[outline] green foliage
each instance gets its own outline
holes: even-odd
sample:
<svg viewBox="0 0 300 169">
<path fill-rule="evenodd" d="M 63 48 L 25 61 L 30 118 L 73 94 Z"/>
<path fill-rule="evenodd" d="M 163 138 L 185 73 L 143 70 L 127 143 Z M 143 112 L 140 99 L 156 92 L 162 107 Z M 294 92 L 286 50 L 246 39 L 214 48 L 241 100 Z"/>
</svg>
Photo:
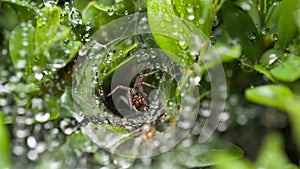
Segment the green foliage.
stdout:
<svg viewBox="0 0 300 169">
<path fill-rule="evenodd" d="M 242 47 L 245 58 L 243 58 L 242 62 L 247 65 L 252 65 L 258 62 L 259 57 L 260 57 L 262 45 L 261 44 L 261 36 L 259 36 L 259 33 L 251 17 L 245 12 L 239 8 L 238 8 L 236 4 L 229 1 L 228 1 L 226 2 L 225 2 L 222 9 L 224 23 L 225 27 L 232 39 L 234 39 L 238 41 L 238 42 Z"/>
<path fill-rule="evenodd" d="M 289 163 L 287 158 L 283 149 L 283 142 L 281 136 L 275 133 L 273 133 L 268 135 L 265 139 L 264 144 L 261 146 L 258 157 L 255 163 L 253 163 L 248 160 L 244 159 L 234 161 L 228 160 L 233 158 L 232 154 L 220 152 L 221 153 L 216 153 L 215 157 L 217 160 L 224 161 L 218 164 L 217 164 L 215 168 L 218 169 L 254 169 L 258 168 L 275 169 L 295 169 L 299 168 L 296 165 Z"/>
<path fill-rule="evenodd" d="M 171 59 L 186 68 L 186 82 L 190 74 L 200 72 L 205 78 L 199 82 L 199 89 L 205 88 L 210 79 L 205 76 L 206 70 L 214 67 L 217 63 L 213 61 L 204 66 L 202 62 L 203 57 L 209 58 L 215 56 L 220 57 L 226 71 L 229 92 L 237 93 L 251 102 L 265 106 L 256 112 L 260 115 L 265 115 L 264 108 L 274 107 L 287 114 L 293 135 L 293 139 L 300 153 L 300 90 L 299 86 L 300 74 L 300 23 L 299 19 L 300 11 L 300 0 L 294 0 L 177 0 L 116 1 L 107 0 L 99 1 L 77 0 L 68 2 L 58 1 L 41 1 L 1 0 L 0 5 L 0 61 L 0 164 L 0 168 L 5 168 L 16 162 L 11 160 L 11 151 L 19 141 L 9 141 L 9 134 L 14 139 L 21 139 L 15 130 L 27 128 L 26 132 L 33 136 L 38 133 L 35 129 L 40 129 L 41 134 L 36 137 L 45 142 L 50 147 L 45 154 L 41 153 L 37 162 L 33 168 L 46 168 L 53 164 L 65 169 L 69 163 L 76 164 L 83 168 L 88 164 L 92 165 L 113 167 L 121 157 L 107 155 L 85 135 L 79 131 L 69 135 L 64 132 L 62 119 L 73 119 L 75 113 L 72 97 L 72 78 L 82 77 L 90 67 L 83 69 L 71 78 L 80 47 L 89 42 L 92 35 L 102 26 L 121 17 L 138 12 L 147 12 L 152 35 L 141 35 L 142 38 L 152 40 L 150 47 L 157 45 L 168 54 Z M 154 166 L 161 167 L 168 163 L 175 168 L 201 167 L 215 165 L 217 169 L 243 169 L 266 168 L 279 169 L 284 168 L 291 169 L 298 168 L 290 163 L 283 146 L 284 141 L 279 134 L 269 134 L 260 149 L 255 163 L 245 158 L 239 159 L 243 153 L 241 149 L 222 140 L 218 140 L 209 145 L 199 145 L 197 140 L 199 133 L 188 135 L 193 142 L 189 147 L 180 145 L 172 151 L 153 159 Z M 104 94 L 108 92 L 109 81 L 114 72 L 131 60 L 130 53 L 141 48 L 141 40 L 134 36 L 116 44 L 114 50 L 105 52 L 113 57 L 102 57 L 97 66 L 98 71 L 105 74 L 100 80 L 104 81 Z M 162 85 L 168 93 L 167 97 L 174 97 L 174 101 L 179 101 L 175 97 L 175 84 L 170 82 Z M 117 126 L 107 125 L 106 129 L 122 133 L 127 132 Z M 93 78 L 91 74 L 85 77 L 87 82 L 82 84 L 81 88 L 88 88 Z M 243 111 L 236 112 L 228 112 L 231 118 L 241 115 L 248 115 Z M 26 159 L 29 155 L 24 152 L 23 156 L 16 155 L 15 159 Z M 200 99 L 210 99 L 209 91 L 205 92 Z M 240 128 L 232 123 L 225 124 L 231 129 Z M 132 165 L 136 159 L 127 160 L 123 163 Z M 11 123 L 10 134 L 4 124 Z M 77 123 L 71 123 L 75 126 L 72 131 L 79 130 Z M 20 142 L 27 143 L 27 134 Z M 202 41 L 193 46 L 197 40 L 195 34 Z M 59 131 L 61 135 L 54 137 L 55 131 Z M 24 148 L 32 153 L 32 148 L 28 148 L 25 144 Z M 104 157 L 109 158 L 111 162 L 104 161 Z M 246 102 L 248 106 L 257 106 Z M 245 105 L 233 105 L 240 108 Z M 193 47 L 200 50 L 194 52 Z M 31 158 L 26 164 L 32 163 Z M 197 122 L 202 123 L 200 117 Z M 80 163 L 78 159 L 85 159 Z M 182 83 L 181 88 L 186 87 Z M 51 126 L 51 130 L 45 130 Z M 241 138 L 232 138 L 237 140 Z"/>
<path fill-rule="evenodd" d="M 281 49 L 286 49 L 295 38 L 296 36 L 299 32 L 298 32 L 296 23 L 299 18 L 296 18 L 294 17 L 296 10 L 299 10 L 300 4 L 299 0 L 285 0 L 279 5 L 281 5 L 279 14 L 278 29 L 278 37 L 280 37 L 277 42 L 276 41 L 275 47 Z"/>
<path fill-rule="evenodd" d="M 0 110 L 0 157 L 1 161 L 0 166 L 1 169 L 4 168 L 9 168 L 11 163 L 10 154 L 11 154 L 9 148 L 9 142 L 10 144 L 9 138 L 9 134 L 7 130 L 6 125 L 5 126 L 2 113 Z"/>
</svg>

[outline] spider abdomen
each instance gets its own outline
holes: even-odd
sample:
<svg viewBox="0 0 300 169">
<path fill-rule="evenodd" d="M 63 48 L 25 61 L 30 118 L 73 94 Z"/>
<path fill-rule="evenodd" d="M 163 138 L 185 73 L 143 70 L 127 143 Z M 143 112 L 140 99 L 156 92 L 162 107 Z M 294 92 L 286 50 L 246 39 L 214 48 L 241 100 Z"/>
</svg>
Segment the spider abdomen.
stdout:
<svg viewBox="0 0 300 169">
<path fill-rule="evenodd" d="M 143 96 L 141 95 L 136 95 L 133 97 L 132 104 L 135 108 L 143 107 L 141 106 L 145 105 L 145 100 Z"/>
</svg>

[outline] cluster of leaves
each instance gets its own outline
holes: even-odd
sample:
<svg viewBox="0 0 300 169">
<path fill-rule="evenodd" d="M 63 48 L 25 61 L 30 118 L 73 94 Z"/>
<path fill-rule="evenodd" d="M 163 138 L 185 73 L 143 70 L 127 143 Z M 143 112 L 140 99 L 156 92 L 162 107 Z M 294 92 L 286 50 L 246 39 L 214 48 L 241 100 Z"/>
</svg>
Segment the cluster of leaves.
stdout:
<svg viewBox="0 0 300 169">
<path fill-rule="evenodd" d="M 223 49 L 231 49 L 229 50 L 220 52 L 223 62 L 226 62 L 226 54 L 233 58 L 240 56 L 240 46 L 242 54 L 240 60 L 242 69 L 247 72 L 257 72 L 261 73 L 269 79 L 266 85 L 247 88 L 245 95 L 248 100 L 265 105 L 278 108 L 288 113 L 293 130 L 294 135 L 294 139 L 300 151 L 300 130 L 297 124 L 300 120 L 300 115 L 299 108 L 300 104 L 299 95 L 300 61 L 299 18 L 300 2 L 291 0 L 277 1 L 251 1 L 245 0 L 220 2 L 218 1 L 176 1 L 161 3 L 154 0 L 148 2 L 148 12 L 153 13 L 165 13 L 171 15 L 177 15 L 188 20 L 202 30 L 208 37 L 212 32 L 213 22 L 217 22 L 215 18 L 221 18 L 221 25 L 224 30 L 215 36 L 217 42 L 207 51 L 208 55 L 212 50 L 219 51 Z M 171 38 L 160 35 L 155 36 L 156 41 L 162 49 L 170 50 L 180 55 L 182 48 L 179 43 Z M 278 148 L 278 154 L 282 154 L 273 161 L 278 161 L 280 168 L 284 165 L 285 158 L 279 146 L 279 136 L 271 136 L 266 141 L 266 146 L 274 145 L 274 149 Z M 193 63 L 195 59 L 184 52 L 183 61 L 189 65 Z M 150 19 L 150 27 L 153 23 L 153 29 L 162 29 L 157 22 Z M 246 164 L 240 165 L 237 163 L 236 168 L 252 168 Z M 259 163 L 269 163 L 266 161 L 273 159 L 261 159 Z M 261 156 L 270 150 L 266 148 L 261 151 Z M 270 164 L 260 165 L 269 168 Z M 222 156 L 222 158 L 230 158 L 230 156 Z M 271 138 L 277 139 L 272 143 Z M 205 21 L 199 25 L 201 19 Z M 232 164 L 227 166 L 232 168 Z M 223 168 L 221 164 L 218 168 Z M 226 168 L 226 163 L 223 167 Z"/>
<path fill-rule="evenodd" d="M 288 113 L 292 127 L 295 141 L 300 152 L 300 128 L 297 124 L 300 120 L 300 90 L 299 86 L 300 70 L 300 23 L 298 17 L 300 13 L 300 0 L 267 1 L 257 0 L 239 0 L 235 1 L 213 0 L 206 1 L 198 0 L 182 0 L 164 1 L 150 0 L 146 2 L 134 1 L 114 1 L 106 0 L 102 2 L 81 0 L 63 3 L 59 1 L 38 2 L 24 1 L 16 1 L 2 0 L 0 4 L 1 8 L 0 17 L 1 39 L 1 70 L 7 70 L 7 75 L 0 74 L 0 98 L 5 97 L 13 107 L 8 113 L 1 109 L 0 114 L 4 114 L 3 121 L 0 115 L 0 168 L 8 166 L 10 154 L 8 148 L 8 140 L 5 127 L 2 121 L 6 124 L 10 123 L 15 124 L 20 106 L 28 111 L 30 116 L 35 116 L 34 123 L 49 121 L 71 116 L 70 112 L 65 108 L 65 104 L 71 104 L 69 90 L 71 86 L 70 75 L 72 71 L 71 67 L 81 45 L 88 41 L 91 34 L 101 26 L 120 17 L 136 12 L 146 11 L 150 13 L 157 13 L 166 14 L 165 23 L 149 18 L 151 28 L 156 32 L 161 28 L 168 26 L 168 15 L 174 15 L 185 19 L 203 31 L 204 35 L 211 37 L 211 47 L 199 55 L 198 59 L 199 64 L 203 56 L 217 51 L 224 63 L 239 58 L 241 69 L 246 72 L 252 71 L 261 73 L 268 78 L 266 85 L 250 87 L 246 90 L 245 97 L 250 101 L 272 107 L 278 108 Z M 256 164 L 243 160 L 228 163 L 226 159 L 230 160 L 235 157 L 230 154 L 222 153 L 216 153 L 216 161 L 226 161 L 217 165 L 217 169 L 236 168 L 253 168 L 258 167 L 273 168 L 285 166 L 291 168 L 296 167 L 289 163 L 282 149 L 282 142 L 280 136 L 271 134 L 266 140 Z M 183 51 L 187 49 L 185 45 L 169 37 L 161 35 L 154 35 L 156 42 L 161 48 L 177 54 L 184 65 L 191 65 L 198 61 L 194 55 Z M 82 150 L 81 146 L 89 142 L 84 135 L 79 133 L 67 137 L 65 146 L 60 147 L 68 152 L 67 147 L 71 145 L 74 150 L 97 154 L 98 150 Z M 207 166 L 207 162 L 182 163 L 180 164 L 189 167 Z M 46 154 L 39 167 L 50 165 L 49 158 Z M 94 160 L 102 161 L 95 155 Z M 254 72 L 251 76 L 261 76 Z M 200 160 L 204 156 L 199 156 L 196 160 Z M 191 32 L 184 28 L 183 32 Z"/>
</svg>

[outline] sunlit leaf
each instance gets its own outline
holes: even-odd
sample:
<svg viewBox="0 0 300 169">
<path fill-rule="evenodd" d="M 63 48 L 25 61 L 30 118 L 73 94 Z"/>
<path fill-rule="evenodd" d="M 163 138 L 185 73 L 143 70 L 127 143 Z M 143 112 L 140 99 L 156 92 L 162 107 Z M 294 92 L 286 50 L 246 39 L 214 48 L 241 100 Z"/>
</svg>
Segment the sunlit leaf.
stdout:
<svg viewBox="0 0 300 169">
<path fill-rule="evenodd" d="M 291 55 L 289 55 L 287 60 L 281 64 L 274 68 L 270 70 L 271 74 L 277 79 L 281 81 L 290 82 L 292 82 L 300 78 L 300 57 Z"/>
<path fill-rule="evenodd" d="M 279 85 L 264 85 L 266 86 L 261 86 L 253 88 L 247 89 L 246 92 L 246 98 L 251 101 L 258 103 L 263 104 L 270 106 L 279 108 L 285 110 L 286 110 L 286 103 L 289 99 L 293 98 L 293 95 L 289 88 L 285 87 L 287 86 Z"/>
</svg>

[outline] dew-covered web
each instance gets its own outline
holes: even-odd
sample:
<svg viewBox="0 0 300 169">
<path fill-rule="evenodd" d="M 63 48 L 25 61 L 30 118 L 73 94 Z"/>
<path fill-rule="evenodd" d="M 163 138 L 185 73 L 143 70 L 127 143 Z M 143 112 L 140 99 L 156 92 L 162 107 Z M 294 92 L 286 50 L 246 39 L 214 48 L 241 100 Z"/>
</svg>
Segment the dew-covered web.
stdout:
<svg viewBox="0 0 300 169">
<path fill-rule="evenodd" d="M 82 131 L 101 147 L 119 155 L 134 157 L 148 157 L 168 151 L 184 138 L 193 125 L 199 110 L 199 91 L 197 86 L 202 77 L 196 65 L 189 68 L 181 65 L 178 55 L 158 47 L 154 39 L 154 35 L 163 35 L 177 40 L 183 51 L 195 56 L 204 51 L 208 44 L 206 36 L 191 24 L 175 16 L 166 16 L 172 21 L 176 21 L 176 25 L 165 25 L 166 29 L 149 28 L 148 22 L 149 18 L 159 21 L 167 17 L 160 14 L 141 13 L 143 3 L 139 2 L 134 2 L 136 6 L 136 13 L 119 18 L 103 26 L 90 37 L 89 42 L 80 50 L 74 72 L 73 87 L 73 98 L 77 111 L 74 115 L 82 126 Z M 208 139 L 218 123 L 218 113 L 222 108 L 223 104 L 216 105 L 225 99 L 218 97 L 218 94 L 213 94 L 213 99 L 217 100 L 210 107 L 217 107 L 211 111 L 213 123 L 205 121 L 206 129 L 203 129 L 202 141 Z M 148 101 L 142 102 L 139 107 L 132 106 L 132 97 L 141 96 L 142 92 L 146 94 L 144 98 Z M 148 86 L 142 85 L 137 89 L 133 87 L 139 76 L 147 74 L 157 70 L 157 72 L 143 78 L 142 82 L 150 84 Z M 212 80 L 212 88 L 218 88 L 222 80 Z M 204 64 L 214 64 L 213 57 L 204 59 Z M 177 27 L 191 32 L 187 34 L 178 30 Z M 213 74 L 217 74 L 221 70 L 216 70 Z M 115 91 L 116 87 L 121 89 Z M 213 79 L 218 77 L 213 75 Z"/>
</svg>

